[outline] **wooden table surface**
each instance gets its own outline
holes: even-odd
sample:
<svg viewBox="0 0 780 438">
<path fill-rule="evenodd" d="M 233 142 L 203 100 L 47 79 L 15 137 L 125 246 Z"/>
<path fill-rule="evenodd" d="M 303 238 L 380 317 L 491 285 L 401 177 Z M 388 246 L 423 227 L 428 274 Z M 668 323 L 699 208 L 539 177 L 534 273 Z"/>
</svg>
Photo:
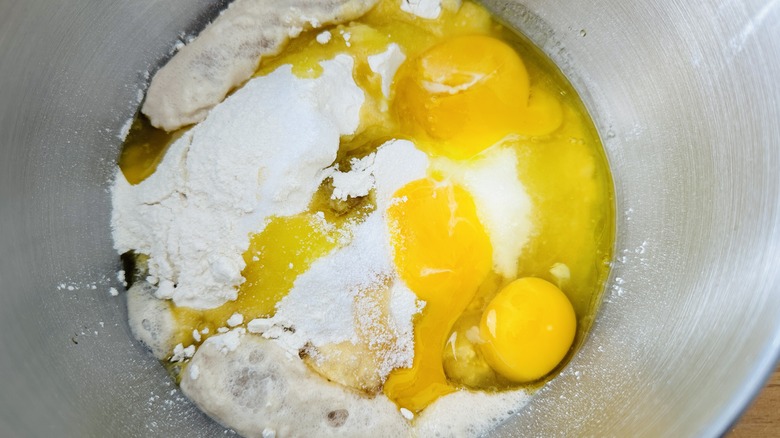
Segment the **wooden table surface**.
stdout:
<svg viewBox="0 0 780 438">
<path fill-rule="evenodd" d="M 730 432 L 726 434 L 726 438 L 773 438 L 780 437 L 780 367 L 773 374 L 762 391 L 757 398 Z"/>
</svg>

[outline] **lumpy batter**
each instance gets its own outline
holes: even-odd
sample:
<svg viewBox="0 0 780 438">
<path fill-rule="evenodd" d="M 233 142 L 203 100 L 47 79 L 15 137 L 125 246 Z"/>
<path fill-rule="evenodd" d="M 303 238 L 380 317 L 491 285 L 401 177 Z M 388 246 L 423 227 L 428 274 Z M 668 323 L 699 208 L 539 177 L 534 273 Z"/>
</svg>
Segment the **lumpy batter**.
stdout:
<svg viewBox="0 0 780 438">
<path fill-rule="evenodd" d="M 575 92 L 553 65 L 526 41 L 497 24 L 483 8 L 469 1 L 337 1 L 308 6 L 304 1 L 267 15 L 273 22 L 273 47 L 240 55 L 218 36 L 251 31 L 235 26 L 243 11 L 254 18 L 275 2 L 239 0 L 153 79 L 143 111 L 128 135 L 114 189 L 114 234 L 118 251 L 135 253 L 139 270 L 127 297 L 132 332 L 179 376 L 183 391 L 210 416 L 248 436 L 334 434 L 361 435 L 383 431 L 385 435 L 479 434 L 518 411 L 531 392 L 563 367 L 589 329 L 607 273 L 613 237 L 613 202 L 607 165 L 593 125 Z M 160 83 L 212 75 L 215 91 L 203 92 L 185 80 L 168 90 Z M 194 61 L 201 53 L 221 53 L 217 69 Z M 262 58 L 252 79 L 233 91 L 246 77 L 248 58 Z"/>
</svg>

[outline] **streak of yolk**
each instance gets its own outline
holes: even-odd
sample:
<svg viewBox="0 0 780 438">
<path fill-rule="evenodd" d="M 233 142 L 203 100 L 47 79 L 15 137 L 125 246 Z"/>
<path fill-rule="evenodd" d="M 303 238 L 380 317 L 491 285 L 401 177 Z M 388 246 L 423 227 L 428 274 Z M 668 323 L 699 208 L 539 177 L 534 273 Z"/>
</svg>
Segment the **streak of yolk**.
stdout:
<svg viewBox="0 0 780 438">
<path fill-rule="evenodd" d="M 536 87 L 531 87 L 529 77 L 522 59 L 509 45 L 495 38 L 478 35 L 451 38 L 433 47 L 401 68 L 397 77 L 395 109 L 405 133 L 417 139 L 421 139 L 430 152 L 458 159 L 465 159 L 475 155 L 512 134 L 533 136 L 551 133 L 562 124 L 563 112 L 560 102 L 553 96 Z"/>
<path fill-rule="evenodd" d="M 473 199 L 467 191 L 451 182 L 428 178 L 411 182 L 397 191 L 386 212 L 394 261 L 400 277 L 426 304 L 414 327 L 415 351 L 412 368 L 395 369 L 385 382 L 384 393 L 398 405 L 414 412 L 419 412 L 439 397 L 455 390 L 447 381 L 442 364 L 442 351 L 452 326 L 474 296 L 478 288 L 490 271 L 492 264 L 492 247 L 488 236 L 478 219 Z"/>
</svg>

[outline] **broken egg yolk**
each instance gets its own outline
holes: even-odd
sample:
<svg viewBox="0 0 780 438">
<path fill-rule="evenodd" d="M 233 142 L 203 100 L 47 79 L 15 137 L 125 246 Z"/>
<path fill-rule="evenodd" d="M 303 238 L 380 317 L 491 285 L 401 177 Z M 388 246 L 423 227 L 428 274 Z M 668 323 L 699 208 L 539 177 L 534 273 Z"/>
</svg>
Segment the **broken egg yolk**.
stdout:
<svg viewBox="0 0 780 438">
<path fill-rule="evenodd" d="M 500 291 L 485 309 L 480 324 L 481 350 L 485 359 L 492 368 L 504 377 L 515 382 L 529 382 L 540 379 L 552 371 L 561 361 L 570 349 L 575 335 L 576 325 L 575 313 L 569 300 L 561 290 L 552 284 L 542 279 L 528 277 L 515 280 Z"/>
<path fill-rule="evenodd" d="M 395 193 L 386 213 L 393 259 L 399 275 L 409 288 L 426 304 L 414 324 L 414 340 L 415 350 L 412 368 L 395 369 L 384 384 L 384 393 L 398 405 L 417 413 L 439 397 L 455 390 L 447 381 L 442 362 L 442 351 L 452 327 L 492 268 L 492 247 L 488 236 L 478 218 L 472 196 L 463 188 L 449 181 L 427 178 L 414 181 L 404 186 Z"/>
<path fill-rule="evenodd" d="M 512 47 L 494 37 L 471 35 L 452 38 L 433 47 L 401 68 L 397 77 L 395 108 L 404 132 L 417 139 L 426 139 L 423 143 L 431 152 L 457 159 L 472 157 L 510 134 L 539 135 L 550 133 L 561 125 L 563 116 L 562 108 L 557 99 L 541 90 L 531 88 L 528 74 L 522 60 Z"/>
</svg>

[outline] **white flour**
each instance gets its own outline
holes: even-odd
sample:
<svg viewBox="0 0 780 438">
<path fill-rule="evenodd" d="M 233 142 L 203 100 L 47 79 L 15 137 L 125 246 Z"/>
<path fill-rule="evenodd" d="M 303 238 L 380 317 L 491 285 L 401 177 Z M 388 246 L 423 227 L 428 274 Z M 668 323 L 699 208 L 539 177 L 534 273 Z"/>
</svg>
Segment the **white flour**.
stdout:
<svg viewBox="0 0 780 438">
<path fill-rule="evenodd" d="M 332 36 L 331 32 L 326 30 L 317 35 L 316 39 L 318 43 L 322 44 L 326 44 L 331 40 Z"/>
<path fill-rule="evenodd" d="M 322 171 L 333 163 L 338 149 L 340 136 L 354 133 L 359 125 L 359 115 L 365 96 L 352 78 L 353 58 L 340 54 L 332 60 L 322 62 L 323 74 L 314 80 L 294 77 L 288 64 L 267 75 L 253 80 L 211 111 L 206 119 L 172 145 L 155 173 L 134 187 L 118 172 L 113 190 L 112 224 L 116 249 L 121 253 L 131 250 L 149 255 L 150 282 L 159 286 L 157 293 L 158 298 L 172 299 L 177 305 L 201 309 L 213 308 L 236 298 L 236 287 L 244 281 L 240 273 L 245 265 L 242 255 L 248 247 L 250 233 L 261 231 L 268 217 L 293 215 L 306 209 L 322 178 Z"/>
<path fill-rule="evenodd" d="M 330 177 L 332 181 L 334 189 L 331 197 L 334 199 L 345 201 L 350 197 L 360 197 L 368 195 L 370 191 L 374 186 L 375 181 L 373 175 L 375 154 L 373 153 L 361 158 L 354 158 L 350 161 L 351 169 L 347 172 L 343 172 L 339 171 L 337 166 L 333 168 Z"/>
<path fill-rule="evenodd" d="M 519 178 L 518 169 L 518 156 L 512 147 L 504 147 L 499 144 L 485 151 L 473 159 L 466 161 L 457 161 L 438 157 L 432 164 L 432 168 L 443 171 L 451 179 L 466 188 L 473 198 L 477 209 L 477 214 L 490 238 L 493 249 L 493 264 L 496 272 L 508 278 L 515 278 L 518 268 L 518 261 L 526 244 L 534 232 L 535 228 L 532 219 L 533 205 L 531 199 Z"/>
<path fill-rule="evenodd" d="M 381 76 L 381 87 L 383 94 L 386 98 L 390 97 L 392 83 L 395 75 L 398 69 L 405 60 L 407 58 L 397 43 L 390 43 L 386 51 L 375 55 L 368 56 L 367 59 L 370 69 Z"/>
<path fill-rule="evenodd" d="M 442 7 L 442 0 L 401 0 L 401 10 L 426 19 L 437 19 L 441 13 Z"/>
<path fill-rule="evenodd" d="M 394 322 L 392 347 L 383 358 L 381 374 L 385 375 L 395 367 L 410 367 L 414 351 L 412 317 L 423 308 L 416 297 L 396 275 L 390 249 L 384 214 L 392 194 L 406 183 L 426 176 L 428 160 L 425 154 L 415 148 L 412 143 L 404 140 L 393 140 L 380 147 L 377 152 L 353 163 L 355 179 L 367 180 L 367 171 L 375 183 L 377 209 L 352 230 L 352 239 L 349 244 L 314 262 L 308 270 L 297 278 L 292 289 L 278 304 L 274 318 L 251 321 L 248 327 L 250 332 L 260 333 L 279 342 L 292 356 L 309 343 L 316 347 L 348 341 L 357 342 L 356 322 L 372 311 L 356 303 L 356 296 L 365 291 L 390 286 L 390 312 Z M 351 179 L 350 172 L 343 174 L 344 179 Z M 374 322 L 362 320 L 368 326 Z"/>
</svg>

